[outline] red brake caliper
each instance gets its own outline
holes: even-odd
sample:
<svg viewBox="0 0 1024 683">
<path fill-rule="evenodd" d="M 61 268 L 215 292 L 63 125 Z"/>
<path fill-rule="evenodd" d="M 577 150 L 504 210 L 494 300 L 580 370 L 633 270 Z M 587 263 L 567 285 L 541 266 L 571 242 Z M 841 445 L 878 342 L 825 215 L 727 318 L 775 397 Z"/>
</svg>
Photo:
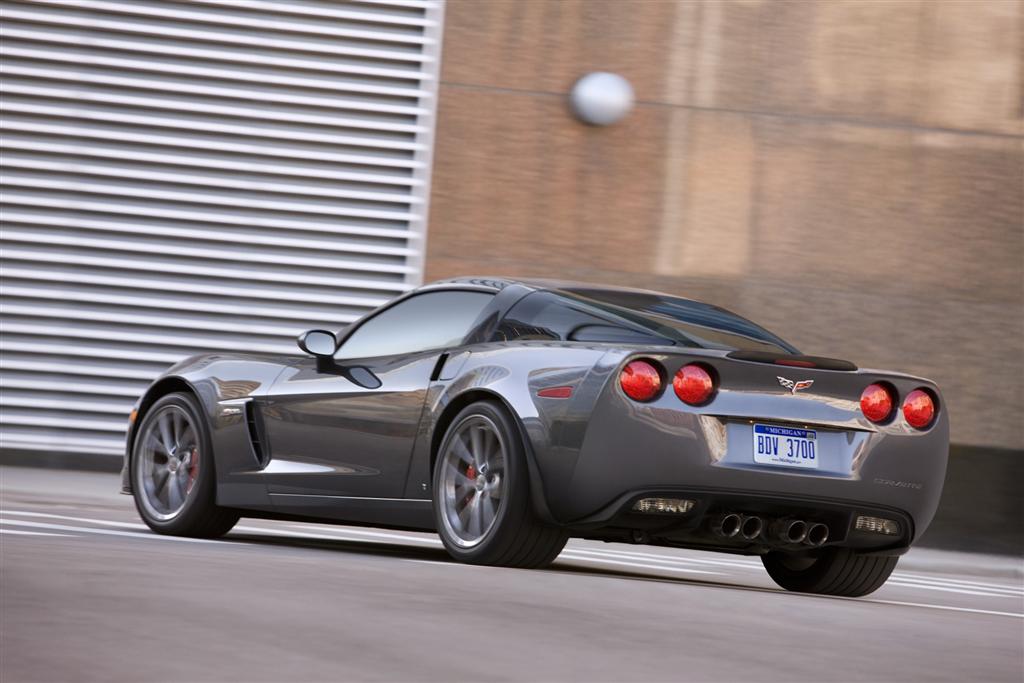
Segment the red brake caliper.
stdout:
<svg viewBox="0 0 1024 683">
<path fill-rule="evenodd" d="M 193 447 L 189 461 L 188 472 L 188 482 L 187 491 L 190 491 L 194 484 L 198 473 L 198 467 L 199 453 L 198 448 Z"/>
<path fill-rule="evenodd" d="M 465 475 L 471 482 L 476 479 L 477 473 L 473 465 L 469 464 L 467 467 Z M 472 498 L 474 491 L 471 489 L 469 493 L 466 496 L 463 503 L 464 506 L 468 504 Z"/>
</svg>

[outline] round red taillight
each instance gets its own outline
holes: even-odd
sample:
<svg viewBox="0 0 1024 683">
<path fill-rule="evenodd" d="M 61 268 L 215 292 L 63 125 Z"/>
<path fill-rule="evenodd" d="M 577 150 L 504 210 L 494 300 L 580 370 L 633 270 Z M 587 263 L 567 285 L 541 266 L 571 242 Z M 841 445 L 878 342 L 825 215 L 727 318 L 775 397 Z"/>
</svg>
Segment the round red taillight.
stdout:
<svg viewBox="0 0 1024 683">
<path fill-rule="evenodd" d="M 700 365 L 690 364 L 681 368 L 676 374 L 673 380 L 673 388 L 679 399 L 690 405 L 700 405 L 706 403 L 714 392 L 714 380 L 710 372 Z"/>
<path fill-rule="evenodd" d="M 906 396 L 902 408 L 905 419 L 913 428 L 924 429 L 932 423 L 935 413 L 935 402 L 930 393 L 922 389 L 915 389 Z"/>
<path fill-rule="evenodd" d="M 865 388 L 861 395 L 860 402 L 861 412 L 871 421 L 877 423 L 884 422 L 890 418 L 892 414 L 895 400 L 892 390 L 881 384 L 873 384 Z"/>
<path fill-rule="evenodd" d="M 620 385 L 627 396 L 637 401 L 649 401 L 658 395 L 661 389 L 662 380 L 658 369 L 650 362 L 643 360 L 634 360 L 627 364 L 620 374 Z"/>
</svg>

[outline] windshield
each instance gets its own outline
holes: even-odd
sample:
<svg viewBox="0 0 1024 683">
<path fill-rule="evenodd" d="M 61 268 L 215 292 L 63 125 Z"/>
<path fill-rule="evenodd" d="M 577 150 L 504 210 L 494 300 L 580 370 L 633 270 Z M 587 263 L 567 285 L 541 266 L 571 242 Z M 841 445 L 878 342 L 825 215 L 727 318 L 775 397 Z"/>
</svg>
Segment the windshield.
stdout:
<svg viewBox="0 0 1024 683">
<path fill-rule="evenodd" d="M 746 319 L 716 306 L 656 293 L 623 290 L 575 289 L 570 288 L 558 291 L 562 296 L 593 307 L 629 323 L 643 328 L 678 345 L 714 349 L 764 351 L 791 354 L 799 353 L 794 347 L 767 330 Z"/>
</svg>

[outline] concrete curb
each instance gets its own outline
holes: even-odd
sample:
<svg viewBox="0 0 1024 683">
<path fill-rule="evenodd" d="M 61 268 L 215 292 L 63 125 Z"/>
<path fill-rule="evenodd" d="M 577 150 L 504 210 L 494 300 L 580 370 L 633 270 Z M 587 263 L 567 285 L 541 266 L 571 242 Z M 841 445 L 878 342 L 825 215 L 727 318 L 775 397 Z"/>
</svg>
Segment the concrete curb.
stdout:
<svg viewBox="0 0 1024 683">
<path fill-rule="evenodd" d="M 0 453 L 0 465 L 16 467 L 27 467 L 49 469 L 60 469 L 93 472 L 120 472 L 123 462 L 123 456 L 90 453 L 56 452 L 6 448 L 1 448 Z"/>
</svg>

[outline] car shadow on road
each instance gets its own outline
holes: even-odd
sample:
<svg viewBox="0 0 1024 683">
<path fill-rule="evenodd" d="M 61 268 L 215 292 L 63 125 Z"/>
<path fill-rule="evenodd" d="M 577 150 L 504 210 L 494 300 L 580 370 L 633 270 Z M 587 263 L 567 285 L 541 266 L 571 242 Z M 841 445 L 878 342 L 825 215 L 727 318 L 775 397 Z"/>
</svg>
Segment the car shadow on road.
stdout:
<svg viewBox="0 0 1024 683">
<path fill-rule="evenodd" d="M 587 576 L 682 585 L 713 587 L 774 593 L 785 592 L 778 589 L 749 585 L 725 580 L 697 577 L 668 576 L 654 568 L 650 571 L 615 568 L 588 567 L 570 564 L 571 560 L 561 560 L 543 569 L 523 569 L 466 565 L 452 558 L 442 547 L 420 547 L 378 540 L 311 538 L 300 536 L 267 535 L 245 532 L 233 532 L 223 540 L 284 548 L 318 550 L 364 556 L 387 557 L 461 567 L 467 567 L 505 572 L 512 571 L 523 571 L 583 575 Z"/>
<path fill-rule="evenodd" d="M 321 550 L 371 556 L 390 556 L 402 559 L 412 559 L 456 563 L 441 547 L 420 547 L 399 543 L 391 543 L 383 540 L 369 539 L 346 539 L 312 538 L 305 536 L 266 535 L 257 533 L 233 531 L 221 540 L 287 548 Z"/>
<path fill-rule="evenodd" d="M 850 597 L 791 592 L 776 587 L 754 585 L 744 582 L 742 576 L 731 577 L 732 580 L 706 577 L 676 576 L 666 575 L 667 571 L 652 567 L 649 572 L 641 568 L 633 569 L 582 566 L 574 563 L 572 558 L 564 558 L 543 569 L 523 569 L 466 565 L 455 560 L 441 547 L 420 547 L 374 539 L 362 540 L 315 538 L 296 536 L 274 536 L 243 532 L 232 532 L 222 540 L 285 548 L 316 550 L 360 556 L 384 557 L 496 573 L 519 572 L 570 575 L 584 577 L 654 583 L 672 586 L 772 594 L 791 600 L 840 601 L 877 609 L 877 605 L 888 602 L 872 597 Z M 905 606 L 911 603 L 898 602 L 893 604 Z"/>
</svg>

